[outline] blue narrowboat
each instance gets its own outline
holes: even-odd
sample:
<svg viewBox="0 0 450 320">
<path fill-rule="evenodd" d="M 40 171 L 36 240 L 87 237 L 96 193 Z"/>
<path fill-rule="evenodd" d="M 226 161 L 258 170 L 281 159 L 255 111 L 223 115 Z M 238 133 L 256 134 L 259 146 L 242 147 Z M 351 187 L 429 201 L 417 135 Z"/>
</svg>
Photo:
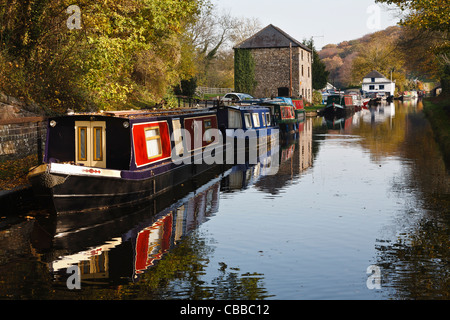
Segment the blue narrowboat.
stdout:
<svg viewBox="0 0 450 320">
<path fill-rule="evenodd" d="M 230 106 L 222 106 L 217 109 L 218 123 L 219 128 L 223 134 L 225 143 L 227 138 L 241 138 L 245 137 L 246 139 L 257 138 L 261 141 L 268 137 L 278 133 L 278 126 L 274 124 L 271 114 L 271 110 L 267 107 L 263 107 L 258 105 L 232 105 Z"/>
<path fill-rule="evenodd" d="M 89 113 L 82 113 L 49 118 L 45 148 L 44 163 L 30 171 L 28 178 L 32 185 L 36 196 L 48 200 L 57 213 L 85 211 L 125 204 L 152 198 L 192 177 L 211 168 L 211 164 L 223 163 L 215 160 L 222 156 L 223 146 L 218 128 L 217 111 L 210 109 L 189 109 L 187 110 L 165 111 L 141 110 Z M 209 160 L 201 159 L 207 155 L 211 155 Z"/>
</svg>

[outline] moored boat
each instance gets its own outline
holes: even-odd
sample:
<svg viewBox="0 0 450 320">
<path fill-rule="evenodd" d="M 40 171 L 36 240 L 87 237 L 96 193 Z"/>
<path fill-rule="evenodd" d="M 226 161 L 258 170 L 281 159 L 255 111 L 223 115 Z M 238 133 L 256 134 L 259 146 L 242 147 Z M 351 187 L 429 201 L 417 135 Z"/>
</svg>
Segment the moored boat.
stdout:
<svg viewBox="0 0 450 320">
<path fill-rule="evenodd" d="M 353 101 L 351 96 L 346 96 L 344 97 L 340 95 L 330 95 L 327 100 L 327 106 L 321 110 L 319 114 L 325 117 L 333 117 L 337 118 L 344 117 L 349 114 L 355 111 L 355 107 L 353 105 Z M 346 105 L 346 100 L 347 100 L 350 105 Z"/>
<path fill-rule="evenodd" d="M 248 141 L 245 145 L 247 149 L 252 147 L 257 147 L 261 144 L 265 144 L 269 143 L 271 139 L 278 139 L 278 132 L 279 128 L 273 121 L 270 108 L 252 104 L 250 105 L 241 105 L 221 106 L 217 108 L 218 126 L 223 135 L 224 143 L 231 140 L 235 141 L 237 146 L 239 146 L 239 140 Z"/>
<path fill-rule="evenodd" d="M 277 98 L 273 99 L 262 99 L 259 105 L 268 107 L 270 109 L 272 118 L 273 120 L 273 124 L 279 126 L 280 133 L 282 138 L 288 138 L 297 133 L 298 133 L 298 126 L 299 122 L 298 117 L 302 115 L 305 111 L 300 110 L 296 112 L 293 104 L 290 98 Z"/>
<path fill-rule="evenodd" d="M 75 114 L 49 118 L 44 159 L 44 163 L 30 172 L 29 177 L 36 196 L 48 200 L 57 213 L 89 210 L 135 202 L 151 198 L 192 177 L 209 169 L 214 160 L 222 156 L 223 145 L 218 136 L 219 131 L 216 111 L 208 109 L 192 109 L 188 110 L 164 111 L 141 110 Z"/>
</svg>

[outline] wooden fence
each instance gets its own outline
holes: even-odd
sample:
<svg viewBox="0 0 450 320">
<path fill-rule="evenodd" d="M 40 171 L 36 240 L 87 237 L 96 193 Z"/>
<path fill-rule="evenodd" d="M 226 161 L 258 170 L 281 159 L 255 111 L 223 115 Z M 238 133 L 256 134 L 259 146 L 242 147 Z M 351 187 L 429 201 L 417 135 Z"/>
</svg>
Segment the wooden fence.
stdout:
<svg viewBox="0 0 450 320">
<path fill-rule="evenodd" d="M 234 88 L 219 88 L 201 87 L 197 87 L 196 92 L 197 95 L 202 96 L 206 94 L 213 94 L 222 95 L 234 91 Z"/>
</svg>

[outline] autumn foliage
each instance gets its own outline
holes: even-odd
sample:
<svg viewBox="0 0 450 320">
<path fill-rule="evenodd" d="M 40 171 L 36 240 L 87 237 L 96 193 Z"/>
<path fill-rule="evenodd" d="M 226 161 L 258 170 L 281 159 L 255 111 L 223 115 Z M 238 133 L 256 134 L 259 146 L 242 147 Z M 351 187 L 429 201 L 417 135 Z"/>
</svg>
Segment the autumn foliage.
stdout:
<svg viewBox="0 0 450 320">
<path fill-rule="evenodd" d="M 144 100 L 150 103 L 160 103 L 167 93 L 167 88 L 177 82 L 184 66 L 179 39 L 186 25 L 198 8 L 198 0 L 129 0 L 101 1 L 81 0 L 76 3 L 81 13 L 81 29 L 69 29 L 66 21 L 72 17 L 65 11 L 74 2 L 65 0 L 0 0 L 0 90 L 9 95 L 38 103 L 47 113 L 64 111 L 68 108 L 79 110 L 113 109 L 122 107 L 127 104 Z"/>
</svg>

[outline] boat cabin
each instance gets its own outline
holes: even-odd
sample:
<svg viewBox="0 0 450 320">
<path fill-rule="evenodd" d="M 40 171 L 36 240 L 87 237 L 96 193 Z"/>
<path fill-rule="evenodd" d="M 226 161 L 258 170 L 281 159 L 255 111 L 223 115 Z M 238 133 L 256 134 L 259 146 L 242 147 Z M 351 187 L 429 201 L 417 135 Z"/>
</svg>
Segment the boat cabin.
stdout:
<svg viewBox="0 0 450 320">
<path fill-rule="evenodd" d="M 244 106 L 239 106 L 236 105 L 232 106 L 228 106 L 219 108 L 217 112 L 219 124 L 219 127 L 222 131 L 228 129 L 241 129 L 245 131 L 250 130 L 255 130 L 257 131 L 261 129 L 273 128 L 273 125 L 269 108 L 254 105 Z"/>
<path fill-rule="evenodd" d="M 343 101 L 342 100 L 342 96 L 340 95 L 336 95 L 337 94 L 333 95 L 329 95 L 327 99 L 327 106 L 334 104 L 337 105 L 342 105 Z"/>
<path fill-rule="evenodd" d="M 273 124 L 279 126 L 280 132 L 283 134 L 290 133 L 294 133 L 298 132 L 298 121 L 299 114 L 297 114 L 292 103 L 290 103 L 282 99 L 268 99 L 261 102 L 261 106 L 268 107 L 271 111 L 272 118 L 273 120 Z M 302 114 L 305 111 L 301 110 Z"/>
<path fill-rule="evenodd" d="M 81 166 L 119 170 L 136 170 L 171 160 L 174 151 L 178 155 L 188 155 L 197 149 L 206 147 L 211 144 L 218 143 L 207 129 L 218 128 L 217 116 L 215 112 L 208 109 L 189 111 L 165 111 L 161 112 L 149 111 L 116 111 L 97 113 L 76 114 L 51 118 L 48 123 L 47 139 L 44 159 L 44 163 L 68 163 Z M 188 132 L 191 137 L 185 137 Z"/>
</svg>

